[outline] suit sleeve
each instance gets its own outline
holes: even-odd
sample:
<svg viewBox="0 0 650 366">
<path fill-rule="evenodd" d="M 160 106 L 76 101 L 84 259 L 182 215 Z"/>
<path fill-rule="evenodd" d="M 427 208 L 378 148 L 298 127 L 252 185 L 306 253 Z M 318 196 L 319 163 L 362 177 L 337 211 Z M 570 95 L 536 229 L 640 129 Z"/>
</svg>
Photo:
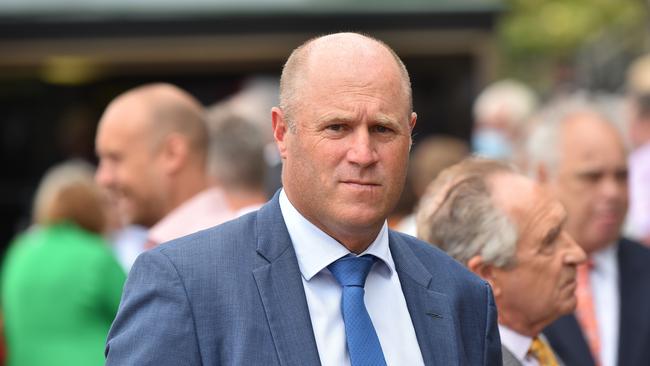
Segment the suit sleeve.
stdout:
<svg viewBox="0 0 650 366">
<path fill-rule="evenodd" d="M 491 287 L 486 282 L 487 296 L 488 299 L 487 304 L 486 326 L 485 339 L 485 344 L 484 365 L 490 366 L 497 365 L 502 365 L 502 354 L 500 338 L 497 319 L 497 310 L 491 289 Z"/>
<path fill-rule="evenodd" d="M 202 365 L 192 312 L 183 282 L 172 262 L 160 250 L 152 250 L 139 256 L 129 273 L 119 309 L 108 336 L 105 353 L 107 366 L 144 366 L 149 365 L 153 366 Z"/>
</svg>

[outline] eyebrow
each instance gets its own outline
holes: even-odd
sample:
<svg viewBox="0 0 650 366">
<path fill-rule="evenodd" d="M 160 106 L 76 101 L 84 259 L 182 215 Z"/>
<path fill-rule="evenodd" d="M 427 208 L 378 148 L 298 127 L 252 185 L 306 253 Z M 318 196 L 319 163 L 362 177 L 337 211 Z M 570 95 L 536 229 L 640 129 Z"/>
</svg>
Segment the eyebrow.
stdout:
<svg viewBox="0 0 650 366">
<path fill-rule="evenodd" d="M 382 124 L 399 124 L 399 121 L 398 121 L 394 119 L 389 116 L 382 114 L 380 114 L 376 116 L 375 121 Z"/>
<path fill-rule="evenodd" d="M 549 230 L 544 237 L 542 241 L 545 244 L 549 244 L 553 242 L 559 235 L 563 229 L 567 219 L 566 216 L 565 216 L 560 223 L 559 223 Z"/>
<path fill-rule="evenodd" d="M 335 122 L 351 123 L 357 121 L 353 114 L 349 113 L 343 114 L 331 113 L 333 114 L 328 114 L 316 120 L 319 124 Z M 387 115 L 380 113 L 373 117 L 373 122 L 385 125 L 398 125 L 399 121 L 396 120 Z"/>
</svg>

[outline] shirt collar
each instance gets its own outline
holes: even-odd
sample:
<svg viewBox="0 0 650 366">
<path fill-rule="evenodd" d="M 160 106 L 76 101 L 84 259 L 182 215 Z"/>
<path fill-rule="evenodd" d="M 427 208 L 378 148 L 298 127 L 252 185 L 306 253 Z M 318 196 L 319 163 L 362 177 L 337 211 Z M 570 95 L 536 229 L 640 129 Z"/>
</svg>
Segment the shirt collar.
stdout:
<svg viewBox="0 0 650 366">
<path fill-rule="evenodd" d="M 321 230 L 303 216 L 291 203 L 283 189 L 279 197 L 281 212 L 294 247 L 301 273 L 304 279 L 308 281 L 334 261 L 351 253 L 347 248 Z M 390 252 L 388 236 L 388 228 L 385 221 L 374 242 L 360 255 L 370 254 L 380 259 L 381 267 L 385 275 L 390 276 L 396 268 Z"/>
<path fill-rule="evenodd" d="M 603 272 L 611 271 L 611 267 L 616 265 L 617 261 L 618 245 L 619 244 L 615 243 L 604 248 L 594 252 L 590 256 L 590 260 L 591 258 L 593 264 L 592 271 Z"/>
<path fill-rule="evenodd" d="M 500 324 L 498 325 L 501 341 L 501 343 L 512 353 L 515 358 L 521 362 L 525 359 L 531 346 L 533 339 L 530 337 L 521 334 L 511 329 L 506 326 Z"/>
<path fill-rule="evenodd" d="M 207 227 L 220 223 L 230 216 L 230 213 L 224 209 L 226 205 L 222 190 L 216 187 L 211 187 L 196 194 L 175 208 L 151 228 L 148 233 L 149 240 L 159 244 Z M 218 218 L 214 223 L 207 223 L 201 227 L 197 227 L 197 220 L 205 219 L 206 217 L 211 219 Z"/>
</svg>

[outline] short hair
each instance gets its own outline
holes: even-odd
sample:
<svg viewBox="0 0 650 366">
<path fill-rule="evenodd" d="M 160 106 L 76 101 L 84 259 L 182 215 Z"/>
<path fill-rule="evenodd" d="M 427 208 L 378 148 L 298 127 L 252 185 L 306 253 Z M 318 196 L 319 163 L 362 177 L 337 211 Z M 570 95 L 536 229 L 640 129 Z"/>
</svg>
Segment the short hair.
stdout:
<svg viewBox="0 0 650 366">
<path fill-rule="evenodd" d="M 113 104 L 123 99 L 138 97 L 145 107 L 151 118 L 151 125 L 148 126 L 151 133 L 152 146 L 157 147 L 168 134 L 174 132 L 185 136 L 189 141 L 190 148 L 201 155 L 206 155 L 208 147 L 208 137 L 205 110 L 199 101 L 186 91 L 174 85 L 166 83 L 152 83 L 139 86 L 126 92 L 114 100 Z"/>
<path fill-rule="evenodd" d="M 297 102 L 296 98 L 296 82 L 302 78 L 301 74 L 306 66 L 313 46 L 316 41 L 329 35 L 322 35 L 308 40 L 293 50 L 283 67 L 280 80 L 280 92 L 279 97 L 280 107 L 286 115 L 287 122 L 291 131 L 295 131 L 295 126 L 292 118 L 294 114 L 294 107 Z M 354 33 L 378 44 L 389 52 L 394 59 L 401 75 L 402 87 L 409 104 L 409 113 L 413 111 L 411 83 L 408 71 L 402 61 L 392 48 L 382 41 L 367 35 L 359 33 Z"/>
<path fill-rule="evenodd" d="M 485 263 L 500 267 L 515 265 L 516 246 L 518 239 L 518 231 L 514 222 L 492 200 L 489 178 L 500 173 L 515 174 L 516 169 L 507 163 L 481 158 L 471 157 L 443 171 L 427 190 L 421 201 L 417 214 L 418 238 L 428 242 L 439 247 L 461 263 L 466 264 L 473 256 L 480 255 Z"/>
<path fill-rule="evenodd" d="M 80 160 L 71 160 L 54 166 L 48 170 L 42 179 L 35 194 L 33 209 L 33 221 L 40 225 L 49 225 L 64 222 L 71 222 L 90 232 L 101 233 L 105 230 L 108 220 L 108 214 L 104 194 L 96 184 L 93 178 L 94 172 L 94 166 Z"/>
<path fill-rule="evenodd" d="M 582 92 L 575 93 L 550 102 L 533 118 L 534 124 L 526 140 L 525 147 L 525 163 L 528 169 L 528 175 L 536 180 L 537 168 L 541 165 L 545 166 L 549 175 L 554 175 L 557 171 L 558 165 L 561 159 L 561 153 L 562 129 L 567 120 L 575 116 L 587 114 L 594 116 L 606 123 L 613 120 L 611 115 L 605 111 L 601 103 L 595 96 Z"/>
<path fill-rule="evenodd" d="M 510 79 L 505 79 L 493 83 L 488 86 L 479 94 L 474 103 L 473 108 L 474 120 L 479 123 L 484 120 L 490 120 L 501 114 L 505 111 L 508 117 L 508 129 L 517 129 L 521 127 L 536 110 L 538 102 L 538 98 L 531 88 L 524 84 L 518 81 Z"/>
<path fill-rule="evenodd" d="M 217 179 L 225 188 L 263 189 L 266 174 L 265 149 L 266 145 L 264 134 L 257 125 L 228 109 L 226 104 L 221 110 L 218 105 L 209 115 L 208 120 L 210 132 L 210 144 L 208 156 L 208 173 Z"/>
</svg>

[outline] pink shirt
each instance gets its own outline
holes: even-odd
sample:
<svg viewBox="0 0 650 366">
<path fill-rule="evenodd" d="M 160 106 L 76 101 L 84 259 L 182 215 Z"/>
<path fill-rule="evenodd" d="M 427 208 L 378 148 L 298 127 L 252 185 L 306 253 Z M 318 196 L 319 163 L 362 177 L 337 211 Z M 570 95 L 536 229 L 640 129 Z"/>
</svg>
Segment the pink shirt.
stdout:
<svg viewBox="0 0 650 366">
<path fill-rule="evenodd" d="M 150 229 L 148 234 L 149 240 L 158 244 L 190 234 L 222 223 L 233 218 L 234 214 L 230 211 L 220 188 L 213 187 L 200 192 L 182 204 L 171 212 Z"/>
</svg>

